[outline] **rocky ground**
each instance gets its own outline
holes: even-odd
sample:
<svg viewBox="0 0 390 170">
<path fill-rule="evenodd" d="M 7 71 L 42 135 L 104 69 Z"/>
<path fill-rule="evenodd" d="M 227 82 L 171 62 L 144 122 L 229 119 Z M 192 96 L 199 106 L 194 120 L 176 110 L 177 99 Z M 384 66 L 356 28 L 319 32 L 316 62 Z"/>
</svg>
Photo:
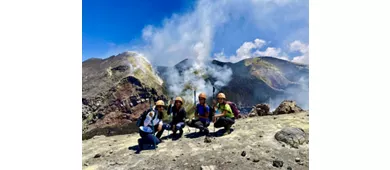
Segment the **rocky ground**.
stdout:
<svg viewBox="0 0 390 170">
<path fill-rule="evenodd" d="M 199 169 L 287 169 L 300 170 L 309 169 L 309 147 L 308 143 L 309 127 L 309 112 L 303 112 L 287 114 L 263 116 L 257 116 L 236 120 L 236 124 L 232 128 L 235 130 L 229 135 L 212 137 L 210 143 L 205 143 L 205 136 L 198 136 L 194 135 L 195 129 L 190 128 L 191 133 L 186 126 L 183 137 L 175 142 L 170 138 L 161 143 L 156 150 L 147 150 L 143 151 L 139 154 L 135 154 L 137 144 L 138 134 L 121 135 L 108 137 L 102 136 L 96 136 L 91 139 L 82 141 L 83 146 L 82 157 L 83 169 L 95 170 L 110 169 Z M 295 142 L 294 147 L 286 143 Z M 283 128 L 287 128 L 286 132 L 280 133 Z M 216 133 L 221 132 L 221 129 L 215 129 Z M 278 137 L 279 141 L 274 138 L 278 132 Z M 169 134 L 165 131 L 163 137 Z M 213 124 L 210 129 L 213 133 Z M 300 134 L 287 134 L 291 132 Z M 299 137 L 295 140 L 294 135 Z M 297 145 L 295 141 L 299 141 Z"/>
</svg>

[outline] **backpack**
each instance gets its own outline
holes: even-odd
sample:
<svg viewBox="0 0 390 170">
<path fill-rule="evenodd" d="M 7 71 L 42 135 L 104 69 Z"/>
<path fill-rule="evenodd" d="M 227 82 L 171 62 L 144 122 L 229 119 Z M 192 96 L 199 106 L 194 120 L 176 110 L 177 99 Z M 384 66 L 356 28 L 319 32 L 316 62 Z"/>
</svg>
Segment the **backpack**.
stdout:
<svg viewBox="0 0 390 170">
<path fill-rule="evenodd" d="M 144 122 L 146 118 L 147 114 L 150 114 L 148 113 L 152 111 L 152 110 L 150 107 L 148 110 L 144 111 L 138 119 L 136 123 L 137 128 L 138 127 L 143 126 Z M 153 119 L 152 117 L 152 121 L 154 120 L 157 114 L 154 114 Z"/>
<path fill-rule="evenodd" d="M 235 103 L 230 101 L 225 102 L 230 105 L 228 106 L 232 107 L 231 108 L 234 115 L 235 119 L 239 118 L 240 111 L 238 109 Z"/>
</svg>

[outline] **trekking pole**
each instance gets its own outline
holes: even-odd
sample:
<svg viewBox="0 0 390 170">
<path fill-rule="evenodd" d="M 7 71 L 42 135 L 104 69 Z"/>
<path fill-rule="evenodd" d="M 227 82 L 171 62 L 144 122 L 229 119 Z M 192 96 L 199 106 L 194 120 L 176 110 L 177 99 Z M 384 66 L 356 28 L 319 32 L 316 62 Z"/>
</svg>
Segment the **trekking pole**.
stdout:
<svg viewBox="0 0 390 170">
<path fill-rule="evenodd" d="M 213 85 L 213 93 L 212 97 L 213 101 L 212 102 L 214 102 L 215 98 L 214 95 L 215 97 L 214 93 L 215 95 L 215 88 Z M 214 103 L 213 103 L 212 103 L 213 109 L 212 107 L 214 114 L 215 117 Z M 215 125 L 214 128 L 214 132 L 213 132 L 215 135 Z M 214 120 L 214 117 L 213 118 Z M 213 121 L 213 123 L 214 123 L 214 122 Z"/>
<path fill-rule="evenodd" d="M 157 138 L 155 135 L 155 131 L 153 123 L 154 118 L 153 120 L 153 117 L 151 121 L 152 127 L 152 135 Z M 152 104 L 153 102 L 151 100 L 153 99 L 150 99 L 150 109 L 153 111 L 153 107 Z M 156 142 L 157 141 L 153 140 L 154 145 L 154 149 L 156 152 Z M 156 117 L 156 115 L 152 116 L 155 117 Z M 156 114 L 158 113 L 153 113 Z"/>
<path fill-rule="evenodd" d="M 194 105 L 196 109 L 196 89 L 194 89 Z M 194 116 L 195 118 L 196 111 L 194 112 Z M 195 128 L 195 132 L 196 134 L 196 130 Z"/>
<path fill-rule="evenodd" d="M 171 118 L 172 115 L 170 114 L 173 106 L 170 104 L 169 103 L 168 115 L 169 113 L 168 117 L 170 118 L 168 118 L 170 123 L 172 121 Z M 169 129 L 167 130 L 168 132 L 168 139 L 169 137 Z M 173 97 L 171 97 L 171 101 L 173 101 Z"/>
</svg>

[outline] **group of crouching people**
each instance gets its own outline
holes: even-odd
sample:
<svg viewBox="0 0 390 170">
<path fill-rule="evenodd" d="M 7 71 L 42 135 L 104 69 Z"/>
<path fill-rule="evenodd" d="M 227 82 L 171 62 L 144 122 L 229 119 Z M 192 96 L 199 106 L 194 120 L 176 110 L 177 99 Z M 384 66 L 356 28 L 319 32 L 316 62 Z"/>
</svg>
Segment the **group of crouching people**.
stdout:
<svg viewBox="0 0 390 170">
<path fill-rule="evenodd" d="M 183 105 L 183 99 L 180 97 L 175 97 L 174 104 L 172 107 L 173 101 L 171 100 L 167 110 L 167 114 L 172 116 L 172 121 L 168 123 L 163 123 L 163 113 L 165 106 L 164 101 L 158 100 L 155 104 L 154 108 L 145 114 L 143 118 L 141 116 L 139 122 L 136 123 L 139 127 L 139 133 L 141 137 L 138 141 L 138 153 L 146 147 L 154 147 L 162 142 L 161 136 L 165 130 L 171 130 L 173 138 L 180 138 L 183 134 L 183 128 L 187 125 L 191 127 L 199 129 L 199 133 L 208 136 L 210 135 L 208 127 L 212 121 L 215 128 L 224 127 L 224 135 L 231 134 L 231 127 L 235 122 L 235 118 L 231 107 L 227 103 L 225 94 L 221 93 L 217 94 L 217 102 L 211 107 L 206 104 L 206 96 L 205 92 L 198 95 L 199 103 L 195 107 L 195 118 L 191 120 L 188 120 L 186 111 Z"/>
</svg>

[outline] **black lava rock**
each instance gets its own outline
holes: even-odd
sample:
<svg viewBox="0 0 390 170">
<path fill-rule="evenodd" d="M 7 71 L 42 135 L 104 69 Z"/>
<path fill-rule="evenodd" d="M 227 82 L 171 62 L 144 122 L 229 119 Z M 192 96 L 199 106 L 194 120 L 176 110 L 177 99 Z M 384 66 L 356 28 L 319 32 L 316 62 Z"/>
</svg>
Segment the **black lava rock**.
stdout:
<svg viewBox="0 0 390 170">
<path fill-rule="evenodd" d="M 93 157 L 96 158 L 102 157 L 101 156 L 101 154 L 97 154 Z"/>
<path fill-rule="evenodd" d="M 273 162 L 273 166 L 278 168 L 283 167 L 283 163 L 285 163 L 283 161 L 275 160 Z"/>
<path fill-rule="evenodd" d="M 246 156 L 246 152 L 244 151 L 242 151 L 241 156 L 245 157 Z"/>
</svg>

